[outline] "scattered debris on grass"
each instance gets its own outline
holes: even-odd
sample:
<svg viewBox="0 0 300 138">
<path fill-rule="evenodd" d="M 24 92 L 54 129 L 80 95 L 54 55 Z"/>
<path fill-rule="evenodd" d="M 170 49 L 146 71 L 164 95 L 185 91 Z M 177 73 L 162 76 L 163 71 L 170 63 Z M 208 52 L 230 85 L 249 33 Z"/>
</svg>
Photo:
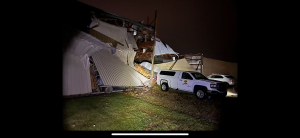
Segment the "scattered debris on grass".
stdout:
<svg viewBox="0 0 300 138">
<path fill-rule="evenodd" d="M 167 109 L 167 110 L 180 112 L 186 114 L 187 114 L 196 118 L 201 118 L 207 121 L 208 122 L 218 124 L 220 119 L 222 99 L 218 98 L 213 98 L 201 100 L 196 98 L 194 94 L 178 90 L 171 89 L 167 92 L 161 91 L 160 86 L 156 85 L 152 88 L 135 89 L 126 93 L 125 94 L 138 98 L 152 104 L 156 105 L 161 106 Z M 163 98 L 166 97 L 168 98 Z"/>
</svg>

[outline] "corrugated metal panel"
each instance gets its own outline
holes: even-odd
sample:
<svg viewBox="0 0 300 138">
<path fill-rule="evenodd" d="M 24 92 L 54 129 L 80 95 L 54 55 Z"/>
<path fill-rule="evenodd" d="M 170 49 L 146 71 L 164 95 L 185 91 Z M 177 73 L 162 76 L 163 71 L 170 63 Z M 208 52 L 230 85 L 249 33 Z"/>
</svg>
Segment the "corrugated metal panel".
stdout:
<svg viewBox="0 0 300 138">
<path fill-rule="evenodd" d="M 119 42 L 118 42 L 115 40 L 97 31 L 93 29 L 90 29 L 89 33 L 93 36 L 102 41 L 106 43 L 111 43 L 113 47 L 116 47 L 118 43 L 124 46 L 124 45 Z"/>
<path fill-rule="evenodd" d="M 201 69 L 201 65 L 197 66 L 199 65 L 191 65 L 192 67 L 196 69 L 198 66 L 198 69 Z"/>
<path fill-rule="evenodd" d="M 115 57 L 116 55 L 119 59 L 121 61 L 125 64 L 127 65 L 127 60 L 128 50 L 121 50 L 123 51 L 116 50 Z"/>
<path fill-rule="evenodd" d="M 199 60 L 187 60 L 189 64 L 200 64 L 202 62 Z"/>
<path fill-rule="evenodd" d="M 128 36 L 127 35 L 128 39 L 127 43 L 132 46 L 130 47 L 132 48 L 134 48 L 138 49 L 135 39 L 133 35 L 134 34 L 132 34 L 128 32 L 127 34 Z"/>
<path fill-rule="evenodd" d="M 129 43 L 128 46 L 128 62 L 130 67 L 135 68 L 133 62 L 134 64 L 134 60 L 136 53 L 133 48 L 136 47 L 137 49 L 137 46 L 134 38 L 132 34 L 128 33 L 127 32 L 128 36 L 127 43 Z"/>
<path fill-rule="evenodd" d="M 91 26 L 95 25 L 97 21 L 99 24 L 100 25 L 94 28 L 93 29 L 111 38 L 112 38 L 117 41 L 123 44 L 125 48 L 126 45 L 127 47 L 125 40 L 126 38 L 127 40 L 127 28 L 117 26 L 113 25 L 110 24 L 99 20 L 99 18 L 98 20 L 97 18 L 92 21 Z"/>
<path fill-rule="evenodd" d="M 67 53 L 64 55 L 63 74 L 63 95 L 71 95 L 82 94 L 91 92 L 91 85 L 90 81 L 89 68 L 84 68 L 82 61 L 81 59 L 77 57 L 77 59 L 73 54 Z"/>
<path fill-rule="evenodd" d="M 134 58 L 136 54 L 136 52 L 132 50 L 133 51 L 129 51 L 128 55 L 128 59 L 129 65 L 130 67 L 134 68 Z"/>
<path fill-rule="evenodd" d="M 104 85 L 117 86 L 142 86 L 142 85 L 141 81 L 145 83 L 148 79 L 140 74 L 135 70 L 122 62 L 117 56 L 110 56 L 110 50 L 106 48 L 103 49 L 98 51 L 93 54 L 92 56 L 94 60 L 96 66 L 103 81 Z"/>
<path fill-rule="evenodd" d="M 102 42 L 90 35 L 80 31 L 78 31 L 71 41 L 70 45 L 67 48 L 63 55 L 63 95 L 72 95 L 88 93 L 92 92 L 91 87 L 90 75 L 88 57 L 98 50 L 99 50 L 105 47 L 109 49 L 113 47 L 111 47 L 105 43 Z"/>
<path fill-rule="evenodd" d="M 95 34 L 100 33 L 112 38 L 119 42 L 123 43 L 124 45 L 124 46 L 117 44 L 116 48 L 118 49 L 115 54 L 123 63 L 127 65 L 127 63 L 130 67 L 134 68 L 133 61 L 134 63 L 134 58 L 136 53 L 133 49 L 133 47 L 137 47 L 135 40 L 132 34 L 127 32 L 127 29 L 125 28 L 116 26 L 97 20 L 99 22 L 99 26 L 94 28 L 93 29 Z M 94 22 L 95 24 L 95 21 Z"/>
<path fill-rule="evenodd" d="M 166 43 L 167 47 L 161 42 L 156 41 L 155 49 L 154 52 L 155 50 L 154 54 L 156 55 L 169 54 L 176 54 L 177 56 L 177 53 L 172 50 L 174 49 L 170 48 Z"/>
<path fill-rule="evenodd" d="M 192 59 L 201 59 L 201 56 L 192 56 Z"/>
<path fill-rule="evenodd" d="M 128 45 L 124 46 L 117 45 L 117 47 L 116 54 L 115 54 L 119 59 L 120 60 L 125 64 L 127 64 L 125 65 L 129 64 L 130 67 L 134 68 L 134 64 L 133 66 L 134 59 L 136 52 L 133 50 L 132 45 Z M 128 59 L 128 63 L 127 62 Z"/>
<path fill-rule="evenodd" d="M 177 60 L 176 64 L 174 66 L 172 69 L 172 70 L 176 70 L 189 71 L 196 71 L 187 61 L 184 57 L 183 59 L 181 59 Z M 175 61 L 170 62 L 158 64 L 155 64 L 155 65 L 163 70 L 170 70 L 168 69 L 172 66 Z"/>
</svg>

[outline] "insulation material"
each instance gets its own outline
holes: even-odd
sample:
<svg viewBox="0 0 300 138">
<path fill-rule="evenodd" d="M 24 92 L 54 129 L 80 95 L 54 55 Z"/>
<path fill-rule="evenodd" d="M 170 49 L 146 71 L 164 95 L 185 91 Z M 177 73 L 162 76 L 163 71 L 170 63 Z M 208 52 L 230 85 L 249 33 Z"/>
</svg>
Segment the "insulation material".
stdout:
<svg viewBox="0 0 300 138">
<path fill-rule="evenodd" d="M 148 70 L 152 70 L 152 64 L 148 62 L 142 62 L 140 65 L 148 69 Z M 161 69 L 155 65 L 154 66 L 154 70 L 153 71 L 155 72 L 159 72 Z"/>
<path fill-rule="evenodd" d="M 92 57 L 100 75 L 102 80 L 103 80 L 104 85 L 117 86 L 143 86 L 142 82 L 146 82 L 148 79 L 142 75 L 132 68 L 125 64 L 121 61 L 119 59 L 117 56 L 110 56 L 111 52 L 108 48 L 103 48 L 103 49 L 96 52 L 92 55 Z"/>
<path fill-rule="evenodd" d="M 177 61 L 172 69 L 173 70 L 189 71 L 196 71 L 187 61 L 184 57 L 183 59 L 181 59 L 177 60 Z M 169 70 L 172 65 L 173 65 L 175 61 L 170 62 L 158 64 L 154 64 L 158 67 L 163 70 Z"/>
<path fill-rule="evenodd" d="M 148 70 L 144 67 L 138 64 L 136 64 L 135 67 L 136 70 L 144 76 L 148 78 L 150 78 L 151 74 L 151 71 Z"/>
<path fill-rule="evenodd" d="M 64 49 L 63 60 L 63 95 L 72 95 L 88 93 L 92 92 L 91 83 L 90 73 L 89 68 L 89 58 L 87 58 L 95 52 L 95 51 L 100 50 L 105 47 L 106 48 L 111 51 L 112 46 L 111 48 L 108 44 L 102 42 L 90 35 L 80 31 L 76 31 L 78 32 L 73 35 L 75 35 L 70 42 L 69 46 L 67 46 L 67 49 Z"/>
</svg>

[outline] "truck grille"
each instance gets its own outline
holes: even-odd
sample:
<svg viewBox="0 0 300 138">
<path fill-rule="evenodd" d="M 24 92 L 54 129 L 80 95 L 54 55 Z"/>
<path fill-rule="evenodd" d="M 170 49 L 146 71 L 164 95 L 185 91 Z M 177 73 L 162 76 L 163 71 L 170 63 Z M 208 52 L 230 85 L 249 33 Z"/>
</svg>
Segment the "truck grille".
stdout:
<svg viewBox="0 0 300 138">
<path fill-rule="evenodd" d="M 217 86 L 217 90 L 222 91 L 226 91 L 227 90 L 227 86 L 226 85 L 228 84 L 224 83 L 218 83 Z"/>
</svg>

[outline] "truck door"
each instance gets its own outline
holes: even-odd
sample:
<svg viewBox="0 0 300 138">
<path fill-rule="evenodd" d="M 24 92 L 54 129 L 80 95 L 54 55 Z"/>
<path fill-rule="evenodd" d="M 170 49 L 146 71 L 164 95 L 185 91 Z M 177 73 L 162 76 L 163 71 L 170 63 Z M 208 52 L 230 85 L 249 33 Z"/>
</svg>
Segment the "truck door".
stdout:
<svg viewBox="0 0 300 138">
<path fill-rule="evenodd" d="M 182 72 L 182 74 L 178 74 L 181 76 L 179 76 L 178 85 L 178 89 L 182 90 L 187 91 L 193 92 L 193 85 L 194 81 L 190 74 L 187 72 Z"/>
</svg>

